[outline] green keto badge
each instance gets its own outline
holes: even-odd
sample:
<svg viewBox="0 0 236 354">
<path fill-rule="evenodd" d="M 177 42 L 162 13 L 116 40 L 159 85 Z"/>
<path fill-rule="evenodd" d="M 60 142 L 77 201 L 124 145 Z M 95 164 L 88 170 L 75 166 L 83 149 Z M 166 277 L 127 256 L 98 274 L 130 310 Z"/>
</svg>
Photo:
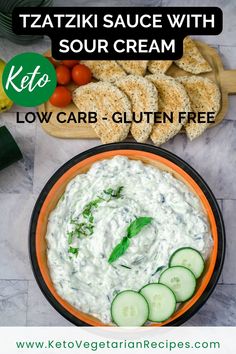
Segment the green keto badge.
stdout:
<svg viewBox="0 0 236 354">
<path fill-rule="evenodd" d="M 27 106 L 25 107 L 36 106 L 47 101 L 53 93 L 56 87 L 56 74 L 53 66 L 48 59 L 39 54 L 28 52 L 17 55 L 10 60 L 5 67 L 3 74 L 2 81 L 3 87 L 8 97 L 15 103 L 21 106 Z"/>
</svg>

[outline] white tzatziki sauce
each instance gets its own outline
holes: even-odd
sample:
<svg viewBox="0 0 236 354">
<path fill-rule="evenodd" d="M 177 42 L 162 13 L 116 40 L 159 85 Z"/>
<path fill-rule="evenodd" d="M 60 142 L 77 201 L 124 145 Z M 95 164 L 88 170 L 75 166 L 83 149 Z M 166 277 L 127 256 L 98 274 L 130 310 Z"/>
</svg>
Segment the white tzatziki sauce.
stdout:
<svg viewBox="0 0 236 354">
<path fill-rule="evenodd" d="M 197 196 L 182 182 L 178 180 L 170 174 L 152 166 L 120 156 L 94 163 L 87 173 L 76 176 L 67 186 L 64 194 L 49 217 L 46 236 L 48 264 L 52 280 L 58 294 L 77 309 L 95 316 L 104 323 L 111 323 L 110 309 L 112 300 L 118 292 L 129 289 L 138 290 L 148 283 L 158 281 L 161 270 L 168 266 L 169 259 L 175 250 L 182 247 L 192 247 L 200 251 L 205 260 L 208 256 L 213 242 L 207 217 Z M 111 264 L 107 261 L 113 249 L 126 234 L 127 228 L 133 220 L 141 216 L 148 216 L 153 218 L 152 222 L 144 227 L 131 241 L 130 246 L 123 255 Z M 93 208 L 89 235 L 77 237 L 75 232 L 76 224 L 87 222 L 83 214 L 85 207 L 100 196 L 105 197 Z M 118 198 L 108 198 L 103 190 L 115 189 L 123 187 Z M 74 253 L 68 252 L 71 247 Z"/>
</svg>

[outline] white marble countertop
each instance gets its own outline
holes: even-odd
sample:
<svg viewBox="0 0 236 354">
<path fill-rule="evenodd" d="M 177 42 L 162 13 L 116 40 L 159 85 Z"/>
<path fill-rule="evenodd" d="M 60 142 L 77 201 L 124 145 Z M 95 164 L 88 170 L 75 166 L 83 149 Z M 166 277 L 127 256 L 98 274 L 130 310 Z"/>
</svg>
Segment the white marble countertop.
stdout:
<svg viewBox="0 0 236 354">
<path fill-rule="evenodd" d="M 51 175 L 64 163 L 75 155 L 87 149 L 100 144 L 99 140 L 69 140 L 53 138 L 45 133 L 38 124 L 27 124 L 23 126 L 16 123 L 16 111 L 22 112 L 31 110 L 15 106 L 8 112 L 0 115 L 0 125 L 6 125 L 17 141 L 24 155 L 24 159 L 0 172 L 0 325 L 7 326 L 15 325 L 42 326 L 47 325 L 64 326 L 72 325 L 56 312 L 45 299 L 38 287 L 31 270 L 28 252 L 28 229 L 31 212 L 37 197 L 42 188 Z M 236 325 L 236 274 L 235 270 L 236 234 L 235 214 L 236 206 L 236 96 L 232 96 L 228 113 L 223 122 L 215 128 L 210 129 L 194 142 L 189 142 L 184 135 L 179 135 L 162 147 L 178 155 L 192 165 L 202 176 L 210 186 L 218 200 L 225 220 L 227 241 L 226 260 L 221 278 L 213 294 L 201 310 L 185 324 L 188 325 Z M 218 6 L 222 8 L 224 13 L 224 32 L 218 36 L 207 36 L 201 39 L 218 48 L 226 69 L 236 69 L 236 4 L 235 0 L 221 1 L 205 0 L 204 6 Z M 149 6 L 199 6 L 203 5 L 202 1 L 186 0 L 182 1 L 172 0 L 157 1 L 153 0 L 138 0 L 92 1 L 70 0 L 68 6 L 95 4 L 106 6 L 112 5 Z M 16 54 L 25 51 L 31 51 L 44 52 L 50 45 L 49 40 L 45 39 L 28 47 L 13 44 L 4 39 L 0 38 L 0 48 L 1 56 L 8 60 Z M 63 5 L 64 0 L 56 0 L 55 5 Z"/>
</svg>

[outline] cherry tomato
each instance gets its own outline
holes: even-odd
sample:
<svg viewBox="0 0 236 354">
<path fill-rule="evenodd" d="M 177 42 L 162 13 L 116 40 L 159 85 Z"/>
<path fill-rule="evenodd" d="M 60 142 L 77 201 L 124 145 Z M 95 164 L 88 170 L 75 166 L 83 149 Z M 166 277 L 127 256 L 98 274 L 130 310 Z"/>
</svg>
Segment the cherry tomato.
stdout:
<svg viewBox="0 0 236 354">
<path fill-rule="evenodd" d="M 53 94 L 50 99 L 50 103 L 55 106 L 60 107 L 65 107 L 71 103 L 72 97 L 71 91 L 67 88 L 63 86 L 57 86 Z"/>
<path fill-rule="evenodd" d="M 64 65 L 59 65 L 58 67 L 57 65 L 56 72 L 57 80 L 58 84 L 62 85 L 66 85 L 70 82 L 71 78 L 71 74 L 69 68 Z"/>
<path fill-rule="evenodd" d="M 84 85 L 90 82 L 91 82 L 92 77 L 91 70 L 86 66 L 82 64 L 77 64 L 79 65 L 74 66 L 72 70 L 72 78 L 75 84 L 79 85 Z"/>
<path fill-rule="evenodd" d="M 64 65 L 68 67 L 68 68 L 72 68 L 76 65 L 80 63 L 79 62 L 78 60 L 63 60 L 62 63 Z"/>
<path fill-rule="evenodd" d="M 58 67 L 56 66 L 60 65 L 60 61 L 55 60 L 53 57 L 46 56 L 47 59 L 52 63 L 54 67 Z"/>
</svg>

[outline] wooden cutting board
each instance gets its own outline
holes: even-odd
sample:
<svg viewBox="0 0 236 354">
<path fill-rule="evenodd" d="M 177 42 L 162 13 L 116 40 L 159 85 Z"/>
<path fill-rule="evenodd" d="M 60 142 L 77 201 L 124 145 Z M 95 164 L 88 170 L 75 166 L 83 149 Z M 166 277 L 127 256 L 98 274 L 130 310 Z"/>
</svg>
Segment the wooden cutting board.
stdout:
<svg viewBox="0 0 236 354">
<path fill-rule="evenodd" d="M 236 70 L 225 70 L 220 57 L 216 50 L 205 43 L 198 41 L 196 41 L 197 46 L 202 54 L 212 67 L 212 72 L 203 74 L 201 76 L 210 78 L 215 81 L 220 88 L 221 92 L 221 109 L 216 118 L 216 122 L 208 127 L 212 127 L 215 125 L 220 123 L 224 118 L 228 109 L 228 94 L 236 94 Z M 71 138 L 92 139 L 97 137 L 91 126 L 87 123 L 75 123 L 71 121 L 70 123 L 59 123 L 56 118 L 56 114 L 61 111 L 65 112 L 67 118 L 71 112 L 74 112 L 76 117 L 78 111 L 77 107 L 72 103 L 65 108 L 59 108 L 52 105 L 48 101 L 38 107 L 38 112 L 52 112 L 52 116 L 49 123 L 42 123 L 42 127 L 48 134 L 62 138 Z M 193 75 L 179 68 L 173 63 L 166 74 L 175 77 L 186 75 Z M 50 51 L 44 54 L 46 55 L 50 55 Z M 75 88 L 75 86 L 70 88 Z"/>
</svg>

